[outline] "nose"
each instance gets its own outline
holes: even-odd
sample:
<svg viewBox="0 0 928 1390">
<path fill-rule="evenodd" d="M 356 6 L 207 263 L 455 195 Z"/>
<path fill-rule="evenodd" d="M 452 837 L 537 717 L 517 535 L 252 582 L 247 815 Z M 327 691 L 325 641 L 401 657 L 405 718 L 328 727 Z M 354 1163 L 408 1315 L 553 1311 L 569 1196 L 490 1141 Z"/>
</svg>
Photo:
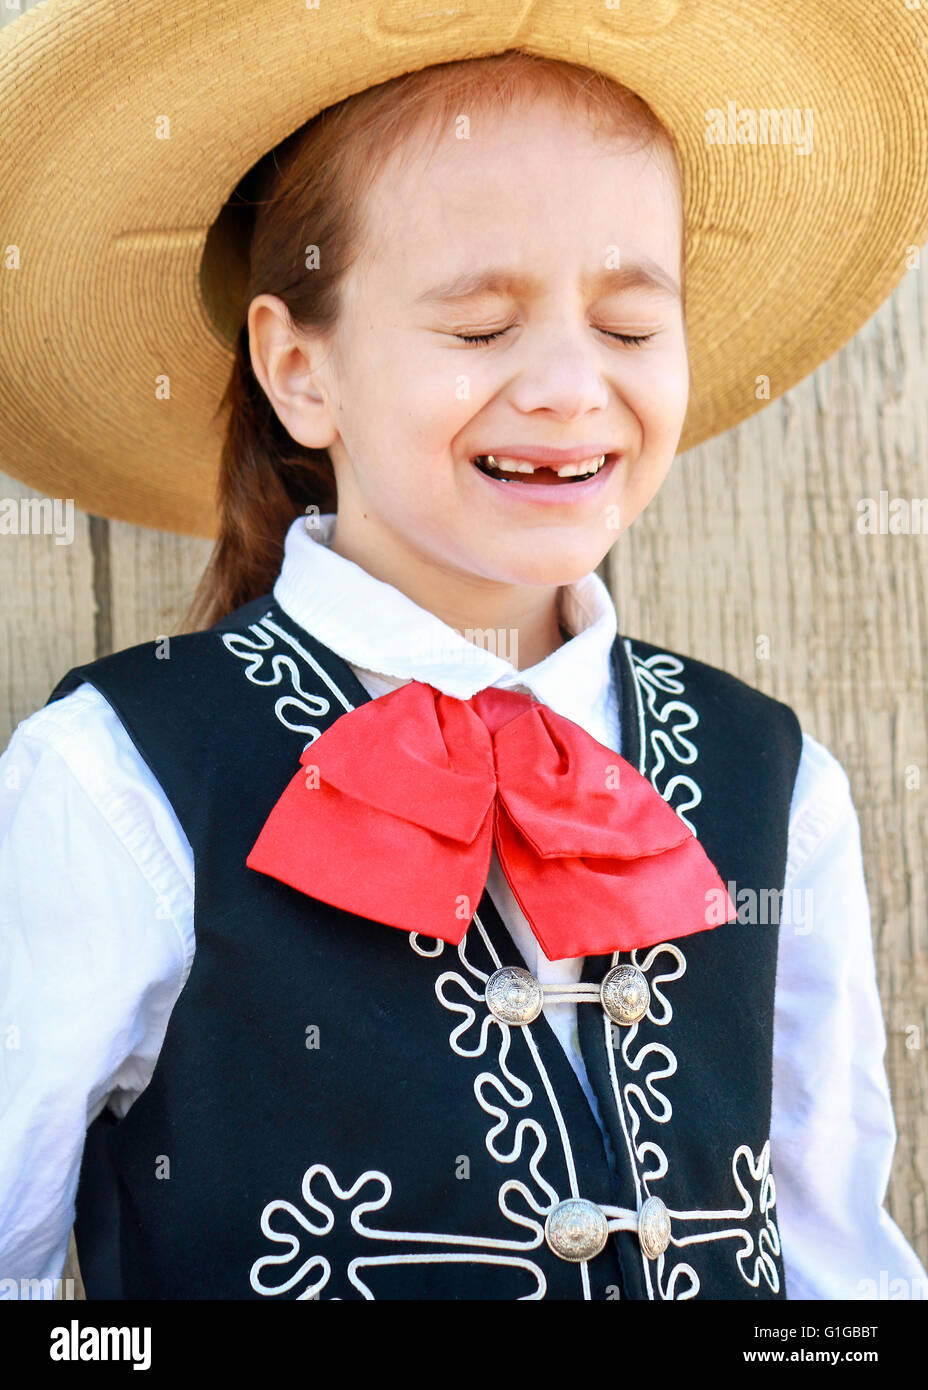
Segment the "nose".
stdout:
<svg viewBox="0 0 928 1390">
<path fill-rule="evenodd" d="M 576 329 L 562 326 L 556 329 L 539 327 L 523 340 L 526 355 L 513 387 L 511 397 L 514 406 L 525 414 L 545 409 L 565 420 L 571 420 L 609 406 L 609 390 L 602 371 L 602 357 L 591 337 L 592 330 L 586 325 Z"/>
</svg>

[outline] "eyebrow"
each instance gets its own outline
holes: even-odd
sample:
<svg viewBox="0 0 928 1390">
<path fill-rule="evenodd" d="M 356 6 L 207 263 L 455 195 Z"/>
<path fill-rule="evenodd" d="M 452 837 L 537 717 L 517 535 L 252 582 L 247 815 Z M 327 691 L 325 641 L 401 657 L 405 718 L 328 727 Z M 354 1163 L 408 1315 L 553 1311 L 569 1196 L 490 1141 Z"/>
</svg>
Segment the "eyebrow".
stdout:
<svg viewBox="0 0 928 1390">
<path fill-rule="evenodd" d="M 493 268 L 483 271 L 468 271 L 431 287 L 418 296 L 415 302 L 452 304 L 491 294 L 529 297 L 538 291 L 542 283 L 534 276 L 501 268 Z M 604 268 L 594 275 L 584 277 L 584 290 L 617 293 L 630 289 L 645 289 L 671 297 L 680 298 L 680 288 L 676 281 L 653 260 L 644 259 L 613 268 Z"/>
</svg>

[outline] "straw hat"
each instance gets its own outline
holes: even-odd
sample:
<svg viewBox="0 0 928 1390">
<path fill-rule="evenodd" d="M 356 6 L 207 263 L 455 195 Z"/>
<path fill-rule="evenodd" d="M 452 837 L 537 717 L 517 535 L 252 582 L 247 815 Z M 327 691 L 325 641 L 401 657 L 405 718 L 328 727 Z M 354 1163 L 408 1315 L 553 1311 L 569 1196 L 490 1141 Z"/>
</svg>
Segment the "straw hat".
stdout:
<svg viewBox="0 0 928 1390">
<path fill-rule="evenodd" d="M 269 149 L 327 105 L 407 70 L 516 48 L 601 69 L 641 94 L 675 137 L 684 171 L 691 396 L 680 448 L 686 449 L 740 422 L 766 403 L 757 379 L 768 379 L 771 400 L 799 381 L 852 337 L 906 273 L 928 236 L 928 0 L 774 0 L 761 11 L 738 0 L 486 0 L 477 5 L 426 6 L 419 0 L 188 0 L 184 5 L 155 0 L 48 0 L 0 30 L 0 314 L 0 469 L 52 497 L 69 497 L 91 513 L 204 537 L 215 534 L 214 487 L 222 433 L 215 414 L 228 378 L 235 334 L 242 321 L 247 250 L 222 208 L 243 176 Z"/>
</svg>

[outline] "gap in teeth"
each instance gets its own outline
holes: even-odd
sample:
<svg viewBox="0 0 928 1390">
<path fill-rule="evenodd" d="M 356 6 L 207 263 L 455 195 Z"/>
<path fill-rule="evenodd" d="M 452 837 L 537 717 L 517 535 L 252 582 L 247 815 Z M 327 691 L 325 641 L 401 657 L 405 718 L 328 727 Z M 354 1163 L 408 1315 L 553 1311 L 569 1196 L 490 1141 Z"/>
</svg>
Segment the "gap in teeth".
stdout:
<svg viewBox="0 0 928 1390">
<path fill-rule="evenodd" d="M 605 465 L 606 454 L 567 464 L 556 470 L 559 477 L 573 477 L 583 475 L 593 475 Z M 503 472 L 534 473 L 536 466 L 529 461 L 506 457 L 489 456 L 477 456 L 489 466 Z M 542 468 L 547 465 L 537 465 Z"/>
</svg>

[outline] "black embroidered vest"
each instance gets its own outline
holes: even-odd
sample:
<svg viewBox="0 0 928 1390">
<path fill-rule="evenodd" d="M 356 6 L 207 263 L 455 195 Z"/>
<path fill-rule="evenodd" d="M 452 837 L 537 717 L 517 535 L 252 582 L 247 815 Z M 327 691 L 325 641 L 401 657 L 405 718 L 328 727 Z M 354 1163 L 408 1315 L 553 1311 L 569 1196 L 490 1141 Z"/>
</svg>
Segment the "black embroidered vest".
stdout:
<svg viewBox="0 0 928 1390">
<path fill-rule="evenodd" d="M 226 1299 L 757 1299 L 786 1297 L 769 1146 L 774 988 L 790 802 L 802 744 L 794 711 L 719 669 L 620 635 L 611 656 L 621 707 L 623 753 L 694 830 L 739 908 L 739 920 L 675 941 L 671 905 L 662 945 L 585 960 L 582 980 L 598 984 L 617 963 L 637 966 L 651 988 L 648 1012 L 631 1026 L 611 1022 L 599 1000 L 577 1005 L 581 1051 L 608 1133 L 606 1144 L 574 1071 L 544 1015 L 524 1026 L 500 1022 L 486 1007 L 484 984 L 500 967 L 526 965 L 486 892 L 459 948 L 342 912 L 245 866 L 246 857 L 307 743 L 368 696 L 344 662 L 291 620 L 269 595 L 246 605 L 208 630 L 137 646 L 69 671 L 49 697 L 57 700 L 86 679 L 109 701 L 170 801 L 194 851 L 196 954 L 149 1084 L 121 1120 L 106 1108 L 88 1129 L 76 1201 L 75 1233 L 87 1297 L 101 1298 Z M 610 1223 L 603 1248 L 589 1258 L 568 1258 L 547 1218 L 565 1217 L 568 1242 L 591 1212 Z M 649 1197 L 665 1223 L 658 1247 L 639 1214 Z"/>
</svg>

